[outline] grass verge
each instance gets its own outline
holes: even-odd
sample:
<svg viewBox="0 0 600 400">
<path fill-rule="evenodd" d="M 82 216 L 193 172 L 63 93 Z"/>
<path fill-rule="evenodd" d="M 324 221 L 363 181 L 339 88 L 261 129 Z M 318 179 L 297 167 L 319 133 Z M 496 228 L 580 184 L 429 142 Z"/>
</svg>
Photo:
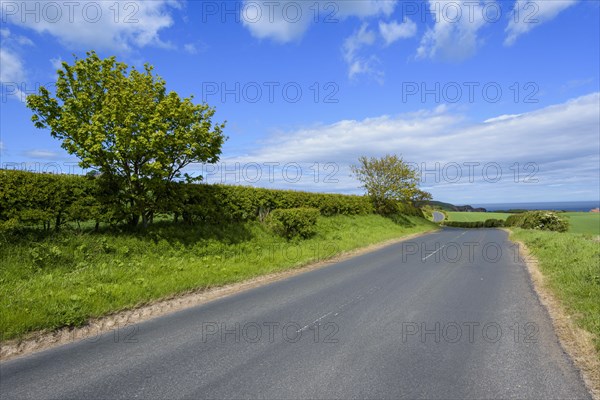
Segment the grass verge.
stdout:
<svg viewBox="0 0 600 400">
<path fill-rule="evenodd" d="M 597 238 L 587 235 L 529 230 L 513 228 L 511 232 L 511 239 L 525 245 L 521 254 L 526 262 L 537 292 L 543 304 L 547 307 L 562 345 L 570 355 L 582 372 L 585 381 L 595 398 L 600 400 L 600 321 L 598 317 L 600 313 L 600 246 Z"/>
<path fill-rule="evenodd" d="M 143 233 L 112 232 L 84 233 L 65 232 L 45 237 L 35 232 L 16 238 L 1 238 L 0 245 L 0 340 L 20 338 L 31 332 L 85 324 L 89 319 L 132 308 L 181 293 L 221 286 L 331 258 L 340 253 L 398 237 L 436 229 L 436 225 L 418 217 L 406 217 L 399 224 L 377 215 L 349 216 L 319 217 L 316 236 L 306 240 L 289 242 L 274 235 L 259 222 L 213 226 L 188 226 L 166 223 L 153 226 Z"/>
</svg>

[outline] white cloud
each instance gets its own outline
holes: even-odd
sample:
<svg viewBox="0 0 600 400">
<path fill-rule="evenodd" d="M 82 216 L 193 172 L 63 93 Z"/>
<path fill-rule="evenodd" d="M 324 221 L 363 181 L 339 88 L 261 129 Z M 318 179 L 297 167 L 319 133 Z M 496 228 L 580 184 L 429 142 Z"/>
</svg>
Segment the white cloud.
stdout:
<svg viewBox="0 0 600 400">
<path fill-rule="evenodd" d="M 462 61 L 472 56 L 482 43 L 478 36 L 478 32 L 486 23 L 482 4 L 479 0 L 474 2 L 458 2 L 451 0 L 429 0 L 429 9 L 437 17 L 433 28 L 428 28 L 421 40 L 420 46 L 417 50 L 417 58 L 435 58 L 455 62 Z"/>
<path fill-rule="evenodd" d="M 482 202 L 497 199 L 506 200 L 507 193 L 513 192 L 516 199 L 527 200 L 527 196 L 550 196 L 552 192 L 544 192 L 546 185 L 563 183 L 571 190 L 587 190 L 591 196 L 598 193 L 598 168 L 600 157 L 597 151 L 599 144 L 600 93 L 594 93 L 556 105 L 517 115 L 504 115 L 481 122 L 468 121 L 463 115 L 454 113 L 452 107 L 392 116 L 386 115 L 360 120 L 345 120 L 325 125 L 281 133 L 273 137 L 261 148 L 245 156 L 223 161 L 246 163 L 298 163 L 305 166 L 307 179 L 300 183 L 279 182 L 279 187 L 337 192 L 356 191 L 357 182 L 349 176 L 348 164 L 355 163 L 360 155 L 379 156 L 389 153 L 402 154 L 406 160 L 419 163 L 426 162 L 430 169 L 437 162 L 443 166 L 453 162 L 463 166 L 463 174 L 469 172 L 463 162 L 480 162 L 475 174 L 480 176 L 474 183 L 462 180 L 456 184 L 442 181 L 437 183 L 430 180 L 425 182 L 437 198 L 462 198 L 470 193 Z M 315 183 L 309 169 L 315 162 L 336 164 L 339 168 L 337 184 Z M 530 171 L 523 169 L 527 163 L 534 163 L 538 169 L 535 176 L 539 184 L 514 183 L 512 167 L 516 161 L 521 167 L 521 181 Z M 493 185 L 481 181 L 484 163 L 497 163 L 502 166 L 503 180 Z"/>
<path fill-rule="evenodd" d="M 61 57 L 59 56 L 59 57 L 50 59 L 50 62 L 54 70 L 58 70 L 62 68 L 62 63 L 63 61 Z"/>
<path fill-rule="evenodd" d="M 361 74 L 370 74 L 380 80 L 382 79 L 383 75 L 380 71 L 377 71 L 374 65 L 378 62 L 377 58 L 374 56 L 364 56 L 360 54 L 360 50 L 364 47 L 373 45 L 376 37 L 374 32 L 368 28 L 368 23 L 363 23 L 360 28 L 353 33 L 350 37 L 346 38 L 342 48 L 343 56 L 349 68 L 348 75 L 350 79 L 351 79 Z"/>
<path fill-rule="evenodd" d="M 184 45 L 184 51 L 188 53 L 193 55 L 198 53 L 198 50 L 194 43 L 189 43 Z"/>
<path fill-rule="evenodd" d="M 409 38 L 415 35 L 417 31 L 417 27 L 415 23 L 411 20 L 405 16 L 403 23 L 399 23 L 395 21 L 392 21 L 388 23 L 381 21 L 379 23 L 379 31 L 381 35 L 384 39 L 387 45 L 389 45 L 400 39 Z"/>
<path fill-rule="evenodd" d="M 290 0 L 274 2 L 270 1 L 244 0 L 240 13 L 241 21 L 254 37 L 261 39 L 270 39 L 280 43 L 287 43 L 300 39 L 315 20 L 319 23 L 332 23 L 347 18 L 353 17 L 364 18 L 381 15 L 389 16 L 394 10 L 398 0 L 344 0 L 336 1 L 326 0 L 304 1 L 294 1 Z"/>
<path fill-rule="evenodd" d="M 26 80 L 26 69 L 23 60 L 18 51 L 19 46 L 30 46 L 34 44 L 31 40 L 23 36 L 12 34 L 8 28 L 0 29 L 0 83 L 5 85 L 5 93 L 8 97 L 24 101 L 26 97 L 21 89 Z"/>
<path fill-rule="evenodd" d="M 519 36 L 528 32 L 538 26 L 555 18 L 559 13 L 575 4 L 577 0 L 529 0 L 525 1 L 516 1 L 513 8 L 513 14 L 506 29 L 507 37 L 503 43 L 508 46 L 513 45 Z"/>
<path fill-rule="evenodd" d="M 32 2 L 30 7 L 24 2 L 14 2 L 2 1 L 2 18 L 10 23 L 30 29 L 38 33 L 46 33 L 55 37 L 65 46 L 75 49 L 105 49 L 123 51 L 129 50 L 133 47 L 142 47 L 150 45 L 163 46 L 169 46 L 159 38 L 159 31 L 169 27 L 174 23 L 170 13 L 174 9 L 180 7 L 180 2 L 173 0 L 133 1 L 121 2 L 100 2 L 87 0 L 78 2 L 54 2 L 46 4 L 42 2 Z M 34 12 L 26 13 L 25 10 Z"/>
<path fill-rule="evenodd" d="M 27 157 L 34 159 L 55 159 L 60 157 L 62 156 L 58 153 L 53 151 L 40 149 L 36 149 L 32 150 L 29 150 L 24 152 L 23 154 Z"/>
<path fill-rule="evenodd" d="M 0 48 L 0 64 L 3 66 L 0 70 L 0 80 L 3 84 L 12 83 L 19 85 L 25 81 L 25 75 L 23 62 L 17 54 L 10 51 L 4 48 Z"/>
<path fill-rule="evenodd" d="M 516 118 L 522 115 L 523 114 L 504 114 L 506 115 L 502 115 L 485 120 L 484 123 L 489 123 L 503 121 Z"/>
</svg>

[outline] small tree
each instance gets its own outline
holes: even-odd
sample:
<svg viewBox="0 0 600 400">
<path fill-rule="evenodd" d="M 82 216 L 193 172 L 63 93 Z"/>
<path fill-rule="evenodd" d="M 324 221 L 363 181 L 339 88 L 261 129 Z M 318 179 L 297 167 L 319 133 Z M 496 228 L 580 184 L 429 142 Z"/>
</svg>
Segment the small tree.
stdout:
<svg viewBox="0 0 600 400">
<path fill-rule="evenodd" d="M 363 156 L 359 158 L 359 164 L 351 166 L 351 170 L 356 177 L 362 184 L 373 201 L 376 211 L 380 213 L 387 214 L 394 213 L 397 208 L 397 202 L 409 203 L 413 204 L 418 201 L 430 200 L 432 195 L 419 189 L 419 172 L 406 163 L 402 158 L 395 155 L 387 155 L 381 158 L 377 158 L 373 157 L 369 158 Z"/>
<path fill-rule="evenodd" d="M 32 120 L 37 128 L 49 128 L 53 137 L 62 140 L 62 147 L 69 153 L 78 157 L 82 168 L 97 168 L 109 187 L 114 188 L 110 193 L 112 207 L 119 207 L 117 214 L 127 215 L 131 224 L 136 226 L 141 216 L 145 226 L 163 200 L 158 195 L 170 192 L 164 189 L 176 178 L 192 179 L 181 170 L 191 163 L 205 162 L 213 163 L 218 161 L 225 138 L 222 132 L 225 124 L 211 124 L 215 110 L 206 104 L 194 105 L 191 97 L 182 99 L 174 92 L 166 92 L 166 81 L 152 73 L 153 67 L 146 63 L 143 73 L 118 61 L 114 57 L 100 59 L 95 52 L 89 52 L 86 59 L 76 59 L 73 65 L 63 62 L 58 74 L 55 97 L 44 87 L 39 88 L 39 94 L 27 96 L 27 105 L 34 113 Z"/>
</svg>

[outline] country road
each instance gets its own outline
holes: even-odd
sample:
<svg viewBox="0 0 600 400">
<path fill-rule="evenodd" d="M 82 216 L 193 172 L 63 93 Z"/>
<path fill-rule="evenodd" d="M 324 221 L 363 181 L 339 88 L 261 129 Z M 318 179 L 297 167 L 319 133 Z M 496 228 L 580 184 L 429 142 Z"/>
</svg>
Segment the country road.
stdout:
<svg viewBox="0 0 600 400">
<path fill-rule="evenodd" d="M 145 399 L 210 398 L 492 398 L 591 398 L 573 365 L 560 347 L 549 318 L 534 293 L 527 274 L 505 232 L 492 229 L 445 229 L 264 286 L 93 338 L 0 364 L 0 395 L 2 399 L 25 398 L 40 399 L 141 398 Z"/>
<path fill-rule="evenodd" d="M 445 218 L 444 214 L 440 212 L 436 211 L 433 211 L 433 222 L 442 222 Z"/>
</svg>

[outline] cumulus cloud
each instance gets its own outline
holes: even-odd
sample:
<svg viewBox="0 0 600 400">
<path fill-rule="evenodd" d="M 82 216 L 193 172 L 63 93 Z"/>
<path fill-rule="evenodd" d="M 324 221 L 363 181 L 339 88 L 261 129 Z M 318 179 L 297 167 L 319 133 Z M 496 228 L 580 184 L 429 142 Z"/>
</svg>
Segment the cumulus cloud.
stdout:
<svg viewBox="0 0 600 400">
<path fill-rule="evenodd" d="M 27 37 L 13 34 L 9 29 L 5 28 L 0 30 L 0 83 L 5 86 L 5 92 L 9 98 L 25 101 L 26 96 L 21 89 L 25 82 L 27 77 L 25 65 L 19 50 L 23 46 L 34 46 L 33 42 Z"/>
<path fill-rule="evenodd" d="M 395 21 L 392 21 L 388 23 L 381 21 L 379 23 L 379 31 L 381 35 L 385 41 L 386 45 L 389 45 L 400 39 L 409 38 L 415 35 L 417 31 L 417 27 L 415 23 L 408 18 L 406 16 L 401 24 Z"/>
<path fill-rule="evenodd" d="M 585 191 L 590 199 L 598 193 L 599 137 L 600 93 L 594 93 L 559 104 L 517 115 L 503 115 L 480 122 L 467 120 L 463 115 L 455 113 L 452 108 L 440 108 L 393 116 L 385 115 L 359 120 L 349 120 L 277 134 L 261 148 L 243 157 L 223 160 L 227 162 L 250 163 L 297 163 L 304 166 L 305 181 L 297 182 L 281 179 L 275 186 L 299 189 L 338 192 L 357 192 L 357 185 L 348 168 L 360 155 L 379 156 L 389 153 L 402 154 L 407 161 L 426 164 L 424 169 L 437 170 L 437 181 L 431 172 L 422 183 L 438 198 L 455 198 L 466 199 L 470 195 L 479 200 L 506 199 L 507 193 L 514 193 L 514 200 L 527 201 L 529 195 L 542 196 L 553 193 L 549 185 L 562 184 L 571 189 Z M 312 173 L 316 162 L 322 166 L 331 163 L 338 167 L 335 184 L 328 184 L 322 180 L 316 182 Z M 444 168 L 456 164 L 462 168 L 463 178 L 457 183 L 444 178 Z M 490 167 L 486 176 L 494 178 L 499 167 L 502 180 L 491 183 L 485 179 L 483 169 L 488 163 Z M 465 178 L 470 168 L 464 163 L 473 163 L 473 183 Z M 515 163 L 518 163 L 518 182 L 515 182 Z M 450 175 L 455 174 L 453 166 L 445 171 Z M 531 182 L 523 183 L 529 175 Z"/>
<path fill-rule="evenodd" d="M 510 20 L 506 30 L 507 35 L 504 44 L 508 46 L 513 45 L 518 37 L 528 32 L 538 26 L 553 19 L 561 12 L 577 3 L 577 0 L 554 0 L 550 1 L 544 0 L 529 0 L 525 1 L 516 1 L 513 8 L 513 16 Z"/>
<path fill-rule="evenodd" d="M 348 76 L 351 79 L 361 74 L 369 74 L 379 80 L 383 79 L 383 73 L 377 70 L 375 66 L 378 62 L 378 60 L 374 55 L 366 56 L 361 54 L 361 49 L 373 45 L 376 38 L 375 33 L 369 29 L 367 23 L 363 23 L 360 28 L 345 40 L 342 49 L 344 59 L 348 65 Z"/>
<path fill-rule="evenodd" d="M 394 10 L 398 0 L 382 0 L 336 1 L 326 0 L 304 1 L 280 1 L 276 2 L 268 1 L 244 0 L 240 12 L 241 21 L 254 37 L 261 39 L 270 39 L 276 42 L 283 43 L 291 42 L 300 39 L 315 20 L 321 23 L 333 23 L 349 17 L 365 18 L 380 15 L 389 16 Z"/>
<path fill-rule="evenodd" d="M 474 2 L 458 2 L 451 0 L 429 0 L 429 8 L 432 14 L 436 16 L 434 26 L 427 29 L 421 40 L 420 45 L 417 50 L 417 58 L 429 58 L 455 62 L 462 61 L 472 56 L 481 44 L 481 40 L 478 36 L 478 32 L 486 23 L 483 10 L 484 3 L 478 1 Z"/>
<path fill-rule="evenodd" d="M 12 24 L 27 28 L 39 33 L 49 34 L 55 37 L 66 47 L 74 49 L 102 49 L 127 51 L 135 47 L 142 47 L 150 45 L 161 46 L 170 46 L 159 37 L 159 32 L 173 24 L 171 12 L 181 6 L 179 2 L 174 0 L 163 0 L 143 1 L 135 0 L 124 2 L 101 2 L 87 0 L 78 2 L 13 2 L 1 1 L 2 19 Z"/>
</svg>

